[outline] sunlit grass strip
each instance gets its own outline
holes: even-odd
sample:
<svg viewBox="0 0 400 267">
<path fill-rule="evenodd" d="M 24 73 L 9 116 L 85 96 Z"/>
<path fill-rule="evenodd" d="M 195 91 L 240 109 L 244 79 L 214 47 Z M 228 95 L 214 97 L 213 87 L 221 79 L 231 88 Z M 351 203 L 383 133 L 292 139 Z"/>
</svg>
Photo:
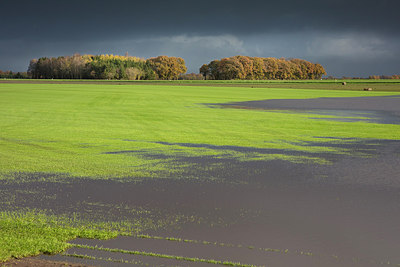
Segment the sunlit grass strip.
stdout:
<svg viewBox="0 0 400 267">
<path fill-rule="evenodd" d="M 200 240 L 184 239 L 182 238 L 170 237 L 152 236 L 143 234 L 141 235 L 137 235 L 136 237 L 138 238 L 147 239 L 164 240 L 178 242 L 192 243 L 196 244 L 211 245 L 223 247 L 241 248 L 254 249 L 267 252 L 274 252 L 288 254 L 290 250 L 286 249 L 262 248 L 258 248 L 254 246 L 248 246 L 237 244 L 223 243 L 219 242 L 215 242 Z M 311 252 L 297 251 L 294 253 L 301 255 L 310 256 L 315 255 Z"/>
<path fill-rule="evenodd" d="M 134 260 L 130 261 L 122 259 L 114 259 L 110 257 L 106 258 L 102 257 L 88 256 L 90 255 L 80 254 L 75 254 L 77 253 L 72 254 L 64 253 L 61 255 L 65 256 L 78 258 L 82 259 L 93 260 L 98 260 L 111 262 L 129 264 L 142 265 L 146 265 L 146 264 L 140 261 Z"/>
<path fill-rule="evenodd" d="M 280 84 L 282 83 L 287 84 L 292 83 L 301 84 L 305 83 L 320 84 L 335 84 L 344 82 L 351 83 L 387 83 L 396 84 L 400 83 L 400 81 L 395 79 L 345 79 L 323 80 L 108 80 L 86 79 L 70 80 L 72 79 L 42 79 L 38 80 L 34 79 L 9 79 L 7 78 L 2 81 L 27 81 L 44 83 L 49 82 L 69 82 L 73 83 L 86 82 L 95 82 L 108 84 L 111 83 L 119 83 L 123 82 L 133 84 L 137 83 L 138 84 L 154 83 L 165 84 L 183 84 L 187 83 L 202 84 L 215 84 L 219 83 L 238 84 L 268 83 Z"/>
<path fill-rule="evenodd" d="M 222 261 L 210 259 L 205 259 L 194 257 L 189 257 L 172 255 L 140 251 L 133 251 L 121 249 L 114 248 L 107 248 L 95 246 L 82 245 L 76 244 L 71 244 L 71 246 L 78 248 L 105 251 L 110 252 L 137 255 L 155 257 L 169 259 L 179 260 L 183 261 L 198 262 L 206 263 L 223 265 L 227 266 L 244 267 L 256 267 L 256 265 L 244 264 L 236 262 L 226 261 Z"/>
<path fill-rule="evenodd" d="M 303 251 L 299 250 L 291 251 L 288 249 L 261 248 L 253 246 L 248 246 L 237 244 L 223 243 L 219 242 L 215 242 L 200 240 L 184 239 L 182 238 L 170 237 L 152 236 L 145 234 L 141 234 L 134 237 L 146 239 L 163 240 L 177 242 L 181 242 L 198 244 L 211 245 L 223 247 L 242 248 L 247 248 L 247 249 L 263 251 L 268 252 L 273 252 L 287 254 L 292 254 L 306 256 L 323 256 L 332 257 L 336 260 L 342 260 L 338 255 L 332 255 L 316 254 L 312 252 L 308 251 Z M 383 261 L 369 260 L 369 262 L 379 265 L 400 266 L 400 264 L 391 263 L 390 261 Z"/>
</svg>

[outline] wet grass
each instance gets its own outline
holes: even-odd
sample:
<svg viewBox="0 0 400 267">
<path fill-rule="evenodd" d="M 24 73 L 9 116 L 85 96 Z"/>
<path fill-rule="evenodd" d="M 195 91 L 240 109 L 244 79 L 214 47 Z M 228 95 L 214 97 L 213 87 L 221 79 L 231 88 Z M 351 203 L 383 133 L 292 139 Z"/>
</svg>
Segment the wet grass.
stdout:
<svg viewBox="0 0 400 267">
<path fill-rule="evenodd" d="M 109 257 L 106 258 L 102 257 L 97 257 L 84 254 L 75 254 L 77 253 L 71 254 L 67 253 L 63 253 L 62 255 L 70 257 L 73 257 L 81 259 L 90 260 L 104 261 L 117 263 L 130 264 L 137 266 L 148 266 L 148 264 L 146 264 L 140 261 L 136 260 L 130 260 L 132 261 L 121 259 L 117 259 Z"/>
<path fill-rule="evenodd" d="M 193 244 L 208 245 L 229 248 L 240 248 L 269 253 L 279 254 L 289 256 L 311 257 L 317 259 L 333 259 L 342 266 L 349 264 L 349 262 L 360 264 L 364 263 L 367 264 L 373 264 L 373 266 L 399 266 L 399 265 L 389 261 L 380 261 L 378 260 L 353 257 L 351 258 L 342 258 L 333 254 L 327 254 L 315 253 L 308 251 L 283 249 L 265 248 L 260 248 L 253 246 L 249 246 L 234 244 L 198 240 L 186 239 L 174 237 L 167 237 L 143 235 L 137 235 L 136 238 L 150 239 Z M 119 260 L 115 259 L 118 255 L 117 253 L 134 255 L 152 257 L 167 259 L 172 259 L 180 261 L 199 262 L 223 265 L 232 266 L 257 266 L 255 265 L 247 264 L 226 260 L 228 261 L 221 260 L 207 259 L 195 257 L 178 256 L 174 255 L 135 250 L 130 250 L 115 248 L 104 247 L 101 245 L 71 244 L 72 248 L 84 249 L 81 253 L 89 253 L 90 250 L 105 252 L 110 252 L 112 256 L 108 258 L 103 258 L 86 254 L 77 254 L 77 252 L 70 253 L 68 252 L 61 255 L 81 258 L 83 259 L 104 260 L 129 263 L 129 261 L 123 259 Z"/>
<path fill-rule="evenodd" d="M 152 219 L 142 220 L 139 218 L 136 220 L 127 220 L 113 221 L 108 218 L 88 218 L 83 214 L 76 213 L 60 215 L 56 215 L 50 211 L 44 211 L 32 209 L 25 209 L 17 211 L 0 211 L 0 263 L 8 260 L 12 258 L 19 258 L 44 254 L 53 254 L 62 252 L 72 246 L 67 241 L 78 238 L 97 239 L 103 240 L 117 237 L 118 236 L 128 236 L 140 234 L 143 230 L 156 229 L 179 222 L 181 218 L 175 217 L 157 221 Z"/>
<path fill-rule="evenodd" d="M 95 224 L 91 225 L 65 217 L 53 216 L 40 212 L 22 212 L 16 213 L 0 212 L 0 263 L 12 258 L 18 258 L 43 254 L 51 254 L 61 252 L 71 246 L 65 241 L 80 237 L 105 239 L 115 237 L 119 234 L 117 231 L 95 229 Z"/>
<path fill-rule="evenodd" d="M 206 259 L 194 257 L 189 257 L 173 255 L 164 254 L 149 252 L 132 250 L 128 250 L 112 248 L 108 248 L 93 246 L 84 245 L 72 244 L 73 247 L 87 249 L 105 251 L 109 252 L 136 255 L 153 257 L 183 261 L 194 262 L 214 264 L 221 265 L 229 266 L 244 267 L 255 267 L 255 265 L 244 264 L 236 262 L 228 261 L 223 261 L 211 259 Z"/>
<path fill-rule="evenodd" d="M 245 248 L 253 250 L 253 249 L 266 252 L 284 253 L 285 254 L 289 253 L 289 249 L 266 248 L 259 248 L 254 246 L 248 245 L 235 244 L 216 242 L 201 240 L 186 239 L 174 237 L 164 237 L 158 236 L 142 235 L 138 235 L 135 237 L 146 239 L 163 240 L 177 242 L 191 243 L 195 244 L 210 245 L 222 247 L 241 248 Z M 309 256 L 313 256 L 313 252 L 296 251 L 295 254 Z"/>
</svg>

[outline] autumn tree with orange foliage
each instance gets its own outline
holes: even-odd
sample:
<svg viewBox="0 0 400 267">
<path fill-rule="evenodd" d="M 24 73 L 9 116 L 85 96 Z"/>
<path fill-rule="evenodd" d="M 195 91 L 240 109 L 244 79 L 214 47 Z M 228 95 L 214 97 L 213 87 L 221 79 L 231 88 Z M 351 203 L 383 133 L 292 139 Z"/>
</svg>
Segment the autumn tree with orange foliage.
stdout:
<svg viewBox="0 0 400 267">
<path fill-rule="evenodd" d="M 181 58 L 177 57 L 159 56 L 157 57 L 148 59 L 148 62 L 155 72 L 158 78 L 162 80 L 176 80 L 178 79 L 180 74 L 186 73 L 187 69 L 185 65 L 185 61 Z"/>
<path fill-rule="evenodd" d="M 278 79 L 283 80 L 314 79 L 321 79 L 326 73 L 325 69 L 320 64 L 316 64 L 300 59 L 293 59 L 287 60 L 283 58 L 279 59 L 275 58 L 265 58 L 241 56 L 232 56 L 234 57 L 224 58 L 220 60 L 214 60 L 208 64 L 204 64 L 200 69 L 200 73 L 207 79 L 222 80 L 231 80 L 235 79 L 246 80 L 257 80 Z"/>
<path fill-rule="evenodd" d="M 31 60 L 28 68 L 31 78 L 38 79 L 92 79 L 125 80 L 153 80 L 158 79 L 171 80 L 178 79 L 180 74 L 186 73 L 185 61 L 181 58 L 162 56 L 156 58 L 144 59 L 129 56 L 107 55 L 82 55 L 76 54 L 72 56 L 55 57 L 49 58 L 45 57 Z"/>
</svg>

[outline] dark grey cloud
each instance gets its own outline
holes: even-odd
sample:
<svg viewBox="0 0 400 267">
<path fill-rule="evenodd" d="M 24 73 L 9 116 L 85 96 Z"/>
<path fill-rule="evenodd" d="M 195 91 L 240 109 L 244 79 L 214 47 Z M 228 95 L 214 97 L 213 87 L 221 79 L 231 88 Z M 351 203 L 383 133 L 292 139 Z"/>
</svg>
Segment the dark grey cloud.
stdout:
<svg viewBox="0 0 400 267">
<path fill-rule="evenodd" d="M 329 1 L 305 0 L 257 1 L 253 0 L 243 1 L 210 0 L 196 1 L 170 0 L 139 1 L 125 0 L 103 1 L 84 0 L 58 1 L 41 0 L 35 1 L 19 1 L 1 0 L 0 19 L 2 27 L 0 38 L 0 69 L 25 70 L 30 59 L 42 56 L 56 56 L 77 53 L 112 53 L 123 54 L 127 52 L 134 56 L 147 57 L 163 54 L 174 56 L 182 56 L 186 61 L 190 71 L 197 72 L 200 65 L 216 58 L 240 54 L 255 56 L 296 57 L 321 62 L 332 75 L 364 75 L 385 73 L 390 74 L 399 72 L 400 34 L 398 30 L 400 1 L 394 0 L 366 1 L 343 0 Z M 383 64 L 371 64 L 379 61 Z"/>
<path fill-rule="evenodd" d="M 5 33 L 0 38 L 18 37 L 41 38 L 49 39 L 102 38 L 124 36 L 131 34 L 149 35 L 170 34 L 178 34 L 182 32 L 194 32 L 198 34 L 220 34 L 224 33 L 237 34 L 276 32 L 290 32 L 302 30 L 322 30 L 326 31 L 347 30 L 362 30 L 386 32 L 396 32 L 400 21 L 398 14 L 400 2 L 396 0 L 364 1 L 341 0 L 331 1 L 310 0 L 254 1 L 213 0 L 193 1 L 174 0 L 166 1 L 161 0 L 145 1 L 120 0 L 112 1 L 75 0 L 65 1 L 42 0 L 36 1 L 17 1 L 3 0 L 0 13 L 2 21 L 11 27 L 2 28 Z"/>
</svg>

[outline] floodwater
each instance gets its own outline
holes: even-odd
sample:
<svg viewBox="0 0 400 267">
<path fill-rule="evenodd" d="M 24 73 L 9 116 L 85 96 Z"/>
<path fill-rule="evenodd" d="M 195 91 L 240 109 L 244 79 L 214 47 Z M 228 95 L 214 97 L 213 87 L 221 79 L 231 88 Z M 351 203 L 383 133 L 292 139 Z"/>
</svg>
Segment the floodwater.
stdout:
<svg viewBox="0 0 400 267">
<path fill-rule="evenodd" d="M 329 116 L 335 116 L 334 120 L 349 122 L 361 121 L 374 123 L 393 124 L 400 124 L 400 95 L 398 96 L 364 97 L 332 98 L 298 99 L 278 99 L 242 102 L 219 104 L 220 106 L 232 108 L 241 108 L 290 111 L 295 111 L 299 113 L 304 113 Z M 327 119 L 325 118 L 315 118 L 318 119 Z"/>
<path fill-rule="evenodd" d="M 296 163 L 280 160 L 240 162 L 233 159 L 216 159 L 211 157 L 183 158 L 178 160 L 197 163 L 198 168 L 190 172 L 187 179 L 170 177 L 125 182 L 109 180 L 74 179 L 66 184 L 64 176 L 56 182 L 43 182 L 38 179 L 42 174 L 29 174 L 32 182 L 6 183 L 1 185 L 0 198 L 14 196 L 14 205 L 51 210 L 62 214 L 77 211 L 85 212 L 90 216 L 115 220 L 134 220 L 140 217 L 154 219 L 177 215 L 184 219 L 173 225 L 146 229 L 144 233 L 156 238 L 146 238 L 127 236 L 105 241 L 76 239 L 72 243 L 154 253 L 233 262 L 265 266 L 400 266 L 400 256 L 400 140 L 348 140 L 342 143 L 330 143 L 331 136 L 309 145 L 328 146 L 340 146 L 356 153 L 347 155 L 325 154 L 316 155 L 331 161 L 330 165 L 321 165 L 313 163 Z M 242 106 L 257 108 L 291 110 L 347 110 L 365 110 L 397 117 L 400 113 L 400 97 L 372 97 L 364 98 L 301 100 L 274 100 L 233 103 L 231 107 Z M 66 252 L 93 256 L 98 259 L 84 259 L 60 255 L 50 256 L 42 254 L 41 259 L 75 262 L 99 266 L 203 266 L 211 264 L 80 248 L 72 248 Z M 208 168 L 217 161 L 219 168 Z M 167 240 L 166 237 L 180 238 L 185 240 Z M 203 144 L 206 148 L 217 149 L 221 148 Z M 222 147 L 244 151 L 240 147 Z M 260 152 L 271 153 L 267 150 Z"/>
</svg>

